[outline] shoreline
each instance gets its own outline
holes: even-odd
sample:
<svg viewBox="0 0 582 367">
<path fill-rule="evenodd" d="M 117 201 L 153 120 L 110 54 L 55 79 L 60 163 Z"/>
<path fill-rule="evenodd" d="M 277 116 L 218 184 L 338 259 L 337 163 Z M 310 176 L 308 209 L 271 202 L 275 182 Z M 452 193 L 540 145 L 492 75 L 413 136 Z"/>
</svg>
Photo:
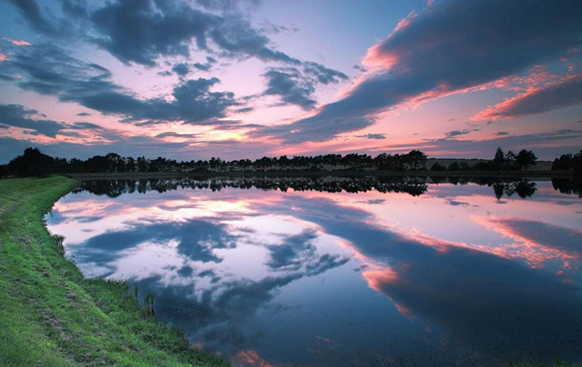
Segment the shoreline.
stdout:
<svg viewBox="0 0 582 367">
<path fill-rule="evenodd" d="M 125 281 L 85 278 L 76 265 L 63 256 L 62 237 L 51 235 L 45 225 L 44 217 L 58 200 L 78 186 L 80 182 L 60 176 L 54 176 L 42 179 L 34 178 L 0 180 L 0 359 L 5 366 L 89 366 L 106 365 L 129 366 L 173 366 L 228 367 L 227 362 L 192 347 L 182 332 L 157 320 L 139 305 L 139 298 L 132 294 L 129 284 Z"/>
<path fill-rule="evenodd" d="M 329 176 L 338 177 L 368 177 L 372 176 L 379 177 L 451 177 L 504 178 L 521 178 L 538 179 L 565 178 L 574 177 L 573 173 L 567 172 L 545 171 L 507 171 L 503 172 L 477 171 L 456 171 L 458 172 L 438 171 L 290 171 L 280 171 L 251 171 L 229 172 L 167 172 L 97 173 L 66 173 L 62 176 L 78 180 L 101 180 L 124 179 L 185 178 L 199 178 L 203 179 L 225 177 L 325 177 Z"/>
</svg>

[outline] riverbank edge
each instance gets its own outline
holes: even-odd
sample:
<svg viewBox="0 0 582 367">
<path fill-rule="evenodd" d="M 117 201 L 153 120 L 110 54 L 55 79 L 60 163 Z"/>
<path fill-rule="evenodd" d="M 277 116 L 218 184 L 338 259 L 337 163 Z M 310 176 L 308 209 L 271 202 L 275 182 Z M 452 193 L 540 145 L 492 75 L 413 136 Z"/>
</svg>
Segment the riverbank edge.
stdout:
<svg viewBox="0 0 582 367">
<path fill-rule="evenodd" d="M 100 173 L 67 173 L 62 175 L 77 180 L 135 179 L 151 179 L 158 178 L 162 179 L 181 178 L 218 178 L 225 177 L 229 178 L 236 177 L 315 177 L 372 177 L 419 177 L 423 178 L 430 177 L 489 178 L 520 178 L 541 179 L 562 178 L 575 177 L 571 172 L 559 171 L 504 171 L 498 172 L 478 171 L 362 171 L 280 171 L 251 171 L 229 172 L 217 172 L 213 171 L 205 172 L 166 172 Z"/>
<path fill-rule="evenodd" d="M 150 315 L 138 304 L 139 293 L 133 293 L 127 282 L 85 278 L 75 264 L 63 256 L 62 239 L 49 233 L 42 217 L 51 210 L 55 202 L 78 186 L 79 182 L 62 176 L 53 176 L 48 178 L 0 179 L 0 361 L 2 366 L 173 366 L 191 366 L 208 367 L 229 366 L 226 362 L 191 347 L 180 330 L 167 326 Z"/>
</svg>

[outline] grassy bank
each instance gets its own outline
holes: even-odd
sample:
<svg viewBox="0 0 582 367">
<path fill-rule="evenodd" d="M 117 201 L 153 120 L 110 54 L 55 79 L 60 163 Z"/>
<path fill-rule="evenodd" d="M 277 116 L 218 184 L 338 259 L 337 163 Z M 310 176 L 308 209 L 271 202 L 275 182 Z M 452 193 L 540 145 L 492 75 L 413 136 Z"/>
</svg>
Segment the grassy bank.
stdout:
<svg viewBox="0 0 582 367">
<path fill-rule="evenodd" d="M 58 176 L 42 179 L 18 179 L 0 180 L 0 366 L 227 366 L 224 362 L 192 348 L 179 331 L 168 328 L 154 319 L 141 309 L 126 283 L 84 278 L 74 264 L 64 259 L 58 239 L 50 236 L 42 221 L 42 216 L 52 207 L 53 203 L 76 186 L 76 181 Z"/>
</svg>

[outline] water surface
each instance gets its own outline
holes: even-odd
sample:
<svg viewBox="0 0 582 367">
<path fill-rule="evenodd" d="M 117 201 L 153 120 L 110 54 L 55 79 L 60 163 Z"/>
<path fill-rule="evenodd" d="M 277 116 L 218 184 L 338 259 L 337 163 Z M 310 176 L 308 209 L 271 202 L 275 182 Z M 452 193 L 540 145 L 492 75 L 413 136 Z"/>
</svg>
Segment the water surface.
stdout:
<svg viewBox="0 0 582 367">
<path fill-rule="evenodd" d="M 557 356 L 579 362 L 582 348 L 582 305 L 580 261 L 582 254 L 582 200 L 568 188 L 548 182 L 486 180 L 477 184 L 428 183 L 418 179 L 295 178 L 291 179 L 147 180 L 93 181 L 62 198 L 47 217 L 50 232 L 64 235 L 67 252 L 87 276 L 126 279 L 139 286 L 140 293 L 154 292 L 156 315 L 171 325 L 185 329 L 192 344 L 230 360 L 236 366 L 497 366 L 502 362 L 520 358 L 541 359 Z"/>
</svg>

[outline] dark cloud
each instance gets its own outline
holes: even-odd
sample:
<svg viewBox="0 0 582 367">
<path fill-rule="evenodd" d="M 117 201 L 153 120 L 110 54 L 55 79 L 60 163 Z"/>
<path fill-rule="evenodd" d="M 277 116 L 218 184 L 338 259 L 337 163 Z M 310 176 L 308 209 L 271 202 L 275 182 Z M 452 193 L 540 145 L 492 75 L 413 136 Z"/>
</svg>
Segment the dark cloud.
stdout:
<svg viewBox="0 0 582 367">
<path fill-rule="evenodd" d="M 62 5 L 62 9 L 64 13 L 73 18 L 80 19 L 84 20 L 89 18 L 89 14 L 85 0 L 61 0 Z"/>
<path fill-rule="evenodd" d="M 355 64 L 352 68 L 358 71 L 362 72 L 366 72 L 369 70 L 359 65 Z"/>
<path fill-rule="evenodd" d="M 41 10 L 39 6 L 35 0 L 7 0 L 12 4 L 17 7 L 22 16 L 33 29 L 38 32 L 44 34 L 53 34 L 58 33 L 57 28 L 48 20 L 42 15 Z"/>
<path fill-rule="evenodd" d="M 235 112 L 238 113 L 248 113 L 253 111 L 256 109 L 253 107 L 243 107 L 245 108 L 236 109 Z M 256 127 L 261 125 L 252 125 L 248 124 L 245 126 L 250 127 Z"/>
<path fill-rule="evenodd" d="M 222 56 L 240 58 L 256 57 L 265 61 L 273 61 L 296 64 L 300 64 L 300 61 L 272 48 L 269 39 L 236 12 L 226 12 L 220 15 L 195 9 L 186 2 L 178 2 L 167 0 L 126 0 L 109 3 L 91 14 L 91 23 L 100 34 L 94 41 L 124 63 L 133 62 L 153 66 L 159 56 L 190 55 L 190 43 L 194 40 L 198 48 L 209 50 L 209 39 L 218 48 Z M 200 4 L 207 8 L 215 8 L 214 3 L 224 3 L 211 1 Z M 207 67 L 206 63 L 199 66 Z"/>
<path fill-rule="evenodd" d="M 449 205 L 454 206 L 469 206 L 470 204 L 466 202 L 463 202 L 450 199 L 446 199 L 446 203 Z"/>
<path fill-rule="evenodd" d="M 87 122 L 76 122 L 71 125 L 68 125 L 67 129 L 80 130 L 100 130 L 102 126 L 93 123 Z"/>
<path fill-rule="evenodd" d="M 224 56 L 233 57 L 244 57 L 242 58 L 255 57 L 264 61 L 272 61 L 300 65 L 301 61 L 282 52 L 273 49 L 269 47 L 270 40 L 256 29 L 252 27 L 250 23 L 242 18 L 238 15 L 234 15 L 223 19 L 220 25 L 209 32 L 209 36 L 212 40 L 222 51 Z"/>
<path fill-rule="evenodd" d="M 296 105 L 305 110 L 315 109 L 316 101 L 310 97 L 316 91 L 312 84 L 305 80 L 299 70 L 295 68 L 284 68 L 286 69 L 270 70 L 263 75 L 268 81 L 267 88 L 263 94 L 266 95 L 275 95 L 280 96 L 283 104 L 291 104 Z"/>
<path fill-rule="evenodd" d="M 67 127 L 65 124 L 51 120 L 43 119 L 33 119 L 32 117 L 41 115 L 35 109 L 27 109 L 20 105 L 10 104 L 0 104 L 0 123 L 7 127 L 10 126 L 20 128 L 33 130 L 37 134 L 41 134 L 53 138 L 62 130 Z"/>
<path fill-rule="evenodd" d="M 321 84 L 325 85 L 338 83 L 342 80 L 348 79 L 346 75 L 340 72 L 326 68 L 322 65 L 311 62 L 305 62 L 302 67 L 302 70 L 296 67 L 292 67 L 272 68 L 262 75 L 267 79 L 267 88 L 262 95 L 276 95 L 280 97 L 283 105 L 296 105 L 305 110 L 312 110 L 315 106 L 317 102 L 312 98 L 316 85 Z"/>
<path fill-rule="evenodd" d="M 551 85 L 547 87 L 533 90 L 517 96 L 495 106 L 477 115 L 478 118 L 483 119 L 513 118 L 543 113 L 570 106 L 577 105 L 582 103 L 582 76 L 576 76 L 559 83 Z"/>
<path fill-rule="evenodd" d="M 82 113 L 78 113 L 77 116 L 89 116 L 92 114 L 85 112 L 80 112 Z"/>
<path fill-rule="evenodd" d="M 509 135 L 509 132 L 500 131 L 495 134 L 497 136 L 505 136 Z"/>
<path fill-rule="evenodd" d="M 473 132 L 476 132 L 481 130 L 479 129 L 473 129 L 471 130 L 466 129 L 462 130 L 458 130 L 447 132 L 445 134 L 446 138 L 452 138 L 458 136 L 467 135 Z"/>
<path fill-rule="evenodd" d="M 197 134 L 182 134 L 171 131 L 169 132 L 164 132 L 156 135 L 157 138 L 174 137 L 185 138 L 190 139 L 194 139 L 199 137 L 199 135 Z"/>
<path fill-rule="evenodd" d="M 267 34 L 274 34 L 285 33 L 298 32 L 299 30 L 298 28 L 294 27 L 289 27 L 275 24 L 271 22 L 267 21 L 263 21 L 260 26 L 260 31 Z"/>
<path fill-rule="evenodd" d="M 179 275 L 183 277 L 189 277 L 193 274 L 193 270 L 192 267 L 188 266 L 184 266 L 178 270 L 177 273 Z"/>
<path fill-rule="evenodd" d="M 386 70 L 377 72 L 354 87 L 347 97 L 323 107 L 317 115 L 283 126 L 265 129 L 261 134 L 277 136 L 286 143 L 327 140 L 340 133 L 361 129 L 374 123 L 374 116 L 383 111 L 428 93 L 434 97 L 463 90 L 519 73 L 535 64 L 554 60 L 570 49 L 579 47 L 582 34 L 582 3 L 576 0 L 564 0 L 557 4 L 553 2 L 520 0 L 509 3 L 502 0 L 447 0 L 437 2 L 409 21 L 408 25 L 395 31 L 384 41 L 371 48 L 365 60 L 365 65 L 378 66 Z"/>
<path fill-rule="evenodd" d="M 212 10 L 218 10 L 231 11 L 241 5 L 246 5 L 257 6 L 261 4 L 263 0 L 194 0 L 197 4 L 207 9 Z"/>
<path fill-rule="evenodd" d="M 385 134 L 367 134 L 363 135 L 358 135 L 355 137 L 359 138 L 363 138 L 375 140 L 382 140 L 386 139 L 386 138 Z"/>
<path fill-rule="evenodd" d="M 301 61 L 272 48 L 270 40 L 260 30 L 253 27 L 229 1 L 202 1 L 197 4 L 208 9 L 223 10 L 222 15 L 197 9 L 188 2 L 168 0 L 124 0 L 107 2 L 101 7 L 91 10 L 82 2 L 62 1 L 63 13 L 70 18 L 57 19 L 52 15 L 49 20 L 43 13 L 35 0 L 18 1 L 10 0 L 18 8 L 31 27 L 40 33 L 61 38 L 71 38 L 70 29 L 73 23 L 78 22 L 83 25 L 76 34 L 77 38 L 81 36 L 103 48 L 125 64 L 136 63 L 154 67 L 159 56 L 189 56 L 192 43 L 196 44 L 197 48 L 212 52 L 208 41 L 217 47 L 221 56 L 239 58 L 255 57 L 265 61 L 273 61 L 300 65 Z"/>
<path fill-rule="evenodd" d="M 197 69 L 203 71 L 208 71 L 211 69 L 212 65 L 211 63 L 207 63 L 203 64 L 199 63 L 194 63 L 193 66 Z"/>
<path fill-rule="evenodd" d="M 98 111 L 103 114 L 112 114 L 122 116 L 124 122 L 142 123 L 144 125 L 163 123 L 167 121 L 181 121 L 188 124 L 214 124 L 226 115 L 227 109 L 241 105 L 230 92 L 213 92 L 209 89 L 220 82 L 217 78 L 188 80 L 184 81 L 173 89 L 172 95 L 174 99 L 170 101 L 161 98 L 139 99 L 130 92 L 113 82 L 109 70 L 95 64 L 88 64 L 68 56 L 60 48 L 44 45 L 34 45 L 16 55 L 13 61 L 7 62 L 9 68 L 23 74 L 24 78 L 17 83 L 19 87 L 42 94 L 57 96 L 60 101 L 75 102 L 85 107 Z"/>
<path fill-rule="evenodd" d="M 220 21 L 219 17 L 193 9 L 185 2 L 177 2 L 165 0 L 125 0 L 118 2 L 111 2 L 91 14 L 91 22 L 101 36 L 94 40 L 97 44 L 125 63 L 134 62 L 150 66 L 156 65 L 155 59 L 160 55 L 189 55 L 190 40 L 195 39 L 199 48 L 206 48 L 206 33 Z"/>
<path fill-rule="evenodd" d="M 178 63 L 173 66 L 172 69 L 177 75 L 182 76 L 186 76 L 190 71 L 189 65 L 186 63 Z"/>
<path fill-rule="evenodd" d="M 331 84 L 335 84 L 339 83 L 339 81 L 348 79 L 347 75 L 341 72 L 328 68 L 323 65 L 313 62 L 304 62 L 303 67 L 304 73 L 310 76 L 315 78 L 319 83 L 326 85 Z"/>
</svg>

